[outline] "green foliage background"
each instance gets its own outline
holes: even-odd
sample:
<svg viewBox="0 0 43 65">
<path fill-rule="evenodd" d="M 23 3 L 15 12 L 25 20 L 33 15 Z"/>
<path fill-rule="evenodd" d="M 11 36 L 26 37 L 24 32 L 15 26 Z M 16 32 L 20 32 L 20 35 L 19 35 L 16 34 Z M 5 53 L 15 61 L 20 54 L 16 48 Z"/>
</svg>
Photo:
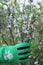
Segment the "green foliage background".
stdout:
<svg viewBox="0 0 43 65">
<path fill-rule="evenodd" d="M 38 3 L 40 2 L 36 3 L 39 5 L 39 8 L 37 7 L 33 4 L 32 3 L 33 1 L 32 0 L 28 1 L 29 4 L 30 5 L 26 4 L 28 5 L 25 5 L 25 0 L 24 0 L 24 4 L 21 4 L 22 6 L 22 12 L 20 6 L 21 5 L 15 0 L 13 2 L 9 0 L 1 0 L 3 1 L 0 0 L 0 47 L 6 45 L 14 45 L 22 41 L 31 42 L 32 43 L 31 47 L 32 55 L 29 57 L 31 57 L 31 61 L 27 63 L 19 64 L 21 63 L 17 64 L 12 64 L 14 63 L 10 64 L 12 63 L 7 64 L 3 63 L 5 64 L 1 63 L 0 64 L 1 65 L 43 65 L 43 7 L 42 3 Z"/>
</svg>

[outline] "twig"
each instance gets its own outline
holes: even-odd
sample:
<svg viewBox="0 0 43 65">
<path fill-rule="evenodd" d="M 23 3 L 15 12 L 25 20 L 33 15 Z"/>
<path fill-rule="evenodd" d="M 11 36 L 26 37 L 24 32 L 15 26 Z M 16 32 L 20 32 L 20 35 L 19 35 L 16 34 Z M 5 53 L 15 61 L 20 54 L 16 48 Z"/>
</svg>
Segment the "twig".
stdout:
<svg viewBox="0 0 43 65">
<path fill-rule="evenodd" d="M 12 30 L 13 29 L 9 28 L 10 33 L 13 40 L 14 45 L 15 44 L 14 39 L 13 32 L 12 34 Z"/>
<path fill-rule="evenodd" d="M 4 39 L 4 35 L 2 33 L 2 38 L 4 42 L 8 45 L 7 41 Z"/>
</svg>

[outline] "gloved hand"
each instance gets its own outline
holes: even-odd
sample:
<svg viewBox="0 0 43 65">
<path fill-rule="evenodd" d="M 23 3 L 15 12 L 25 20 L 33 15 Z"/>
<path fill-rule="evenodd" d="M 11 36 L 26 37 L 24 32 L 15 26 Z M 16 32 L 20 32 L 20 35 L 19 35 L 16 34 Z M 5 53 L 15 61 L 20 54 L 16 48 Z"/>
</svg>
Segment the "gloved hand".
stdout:
<svg viewBox="0 0 43 65">
<path fill-rule="evenodd" d="M 27 62 L 31 59 L 28 57 L 32 54 L 31 53 L 30 49 L 31 43 L 28 43 L 24 42 L 22 43 L 17 44 L 14 46 L 5 46 L 0 48 L 0 62 L 5 63 L 3 62 L 8 63 L 10 62 L 11 63 L 20 63 Z"/>
</svg>

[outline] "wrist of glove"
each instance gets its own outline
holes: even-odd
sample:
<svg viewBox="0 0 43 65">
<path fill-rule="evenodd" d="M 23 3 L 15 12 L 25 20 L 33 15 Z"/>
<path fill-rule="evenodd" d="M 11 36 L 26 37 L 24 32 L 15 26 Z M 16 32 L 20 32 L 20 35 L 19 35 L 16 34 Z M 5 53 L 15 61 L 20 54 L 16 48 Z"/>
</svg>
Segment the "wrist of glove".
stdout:
<svg viewBox="0 0 43 65">
<path fill-rule="evenodd" d="M 26 42 L 18 44 L 17 44 L 14 46 L 7 46 L 0 48 L 0 60 L 3 64 L 5 62 L 6 63 L 10 63 L 8 62 L 13 63 L 20 63 L 27 62 L 31 59 L 29 57 L 31 54 L 30 49 L 31 43 L 27 43 Z"/>
</svg>

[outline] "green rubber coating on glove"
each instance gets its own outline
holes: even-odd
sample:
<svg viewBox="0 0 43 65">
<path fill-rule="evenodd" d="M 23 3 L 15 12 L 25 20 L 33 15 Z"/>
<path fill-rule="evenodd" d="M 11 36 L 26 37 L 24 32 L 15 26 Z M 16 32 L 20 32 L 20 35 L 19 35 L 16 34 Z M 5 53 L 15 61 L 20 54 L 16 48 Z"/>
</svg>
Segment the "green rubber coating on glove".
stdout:
<svg viewBox="0 0 43 65">
<path fill-rule="evenodd" d="M 30 57 L 31 53 L 30 49 L 31 50 L 30 48 L 31 44 L 32 43 L 23 42 L 20 43 L 12 46 L 5 46 L 0 48 L 0 62 L 5 63 L 10 63 L 8 62 L 13 63 L 21 63 L 30 61 L 29 55 Z"/>
</svg>

